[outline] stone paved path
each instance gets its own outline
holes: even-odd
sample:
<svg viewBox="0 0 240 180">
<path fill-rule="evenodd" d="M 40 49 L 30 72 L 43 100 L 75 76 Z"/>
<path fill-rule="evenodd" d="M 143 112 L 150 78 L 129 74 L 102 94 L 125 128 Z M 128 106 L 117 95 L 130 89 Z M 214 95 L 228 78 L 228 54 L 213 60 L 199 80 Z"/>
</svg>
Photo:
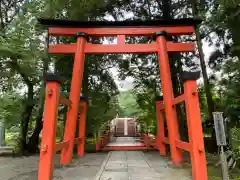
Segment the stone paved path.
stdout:
<svg viewBox="0 0 240 180">
<path fill-rule="evenodd" d="M 96 153 L 92 154 L 87 154 L 82 158 L 74 159 L 71 165 L 65 166 L 59 166 L 59 157 L 57 154 L 55 160 L 54 176 L 54 180 L 92 180 L 95 176 L 99 170 L 99 168 L 103 162 L 107 157 L 108 153 Z M 19 158 L 1 157 L 0 160 L 0 180 L 37 180 L 37 174 L 38 162 L 39 156 L 32 156 L 30 157 Z"/>
<path fill-rule="evenodd" d="M 161 157 L 158 152 L 154 151 L 149 152 L 133 151 L 112 151 L 108 153 L 99 153 L 87 154 L 82 158 L 75 158 L 71 165 L 65 166 L 59 165 L 59 155 L 55 156 L 54 180 L 60 179 L 61 180 L 191 180 L 191 167 L 186 168 L 173 166 L 168 157 Z M 0 158 L 0 180 L 37 180 L 38 156 L 30 156 L 32 157 L 14 158 L 5 157 Z M 134 138 L 118 138 L 114 145 L 135 144 Z"/>
<path fill-rule="evenodd" d="M 191 180 L 190 169 L 175 168 L 173 167 L 167 158 L 160 157 L 160 155 L 156 152 L 151 152 L 145 153 L 138 151 L 113 151 L 109 153 L 108 158 L 103 165 L 101 170 L 99 171 L 97 176 L 94 180 Z"/>
</svg>

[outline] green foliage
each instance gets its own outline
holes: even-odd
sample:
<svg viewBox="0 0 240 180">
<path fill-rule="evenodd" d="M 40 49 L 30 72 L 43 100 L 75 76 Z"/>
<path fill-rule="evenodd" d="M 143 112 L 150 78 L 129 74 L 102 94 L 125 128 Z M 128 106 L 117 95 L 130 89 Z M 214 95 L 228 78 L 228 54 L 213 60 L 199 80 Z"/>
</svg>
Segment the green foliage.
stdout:
<svg viewBox="0 0 240 180">
<path fill-rule="evenodd" d="M 15 6 L 15 9 L 10 9 L 4 6 L 6 4 L 1 2 L 1 11 L 0 15 L 7 15 L 14 14 L 11 20 L 5 22 L 4 27 L 1 23 L 0 50 L 0 58 L 1 78 L 2 82 L 0 88 L 2 95 L 1 99 L 6 103 L 0 107 L 0 115 L 2 120 L 6 121 L 7 131 L 9 135 L 13 133 L 13 127 L 17 127 L 18 136 L 20 128 L 26 127 L 26 140 L 28 140 L 35 130 L 37 126 L 41 128 L 41 94 L 40 92 L 43 88 L 42 84 L 43 79 L 42 74 L 53 67 L 64 76 L 67 80 L 62 88 L 65 95 L 68 96 L 69 94 L 73 58 L 68 56 L 60 57 L 53 56 L 48 58 L 46 56 L 45 44 L 44 40 L 46 35 L 42 27 L 37 24 L 37 18 L 41 17 L 50 18 L 80 19 L 85 20 L 92 19 L 104 16 L 105 9 L 102 8 L 106 5 L 105 1 L 100 2 L 95 0 L 85 1 L 72 1 L 68 3 L 61 1 L 40 1 L 23 1 Z M 87 74 L 84 78 L 84 82 L 88 81 L 83 94 L 93 99 L 93 104 L 89 106 L 88 125 L 90 133 L 97 131 L 102 123 L 110 120 L 116 116 L 118 108 L 118 103 L 115 97 L 119 91 L 111 75 L 108 71 L 109 56 L 88 56 L 86 59 L 86 66 L 85 71 Z M 57 137 L 61 140 L 63 131 L 64 118 L 62 110 L 59 112 L 60 118 L 58 125 Z M 7 95 L 8 91 L 17 96 L 15 100 Z M 29 105 L 33 107 L 33 111 L 24 111 Z M 10 5 L 14 1 L 9 1 Z M 21 120 L 26 115 L 26 119 Z M 61 39 L 63 42 L 65 39 Z M 37 118 L 39 122 L 36 122 Z"/>
<path fill-rule="evenodd" d="M 13 128 L 19 126 L 19 118 L 21 110 L 21 105 L 22 101 L 20 95 L 13 92 L 7 92 L 9 93 L 5 93 L 4 96 L 0 96 L 0 102 L 1 100 L 0 109 L 0 121 L 4 122 L 6 128 L 10 128 L 15 129 Z"/>
<path fill-rule="evenodd" d="M 120 94 L 118 98 L 119 100 L 120 112 L 119 116 L 122 117 L 133 117 L 138 115 L 140 111 L 139 107 L 136 101 L 136 98 L 133 91 L 132 90 L 128 90 L 126 91 L 122 91 Z"/>
<path fill-rule="evenodd" d="M 225 62 L 222 66 L 222 74 L 224 75 L 219 84 L 220 88 L 219 87 L 219 92 L 224 105 L 224 110 L 230 121 L 231 128 L 232 127 L 236 126 L 240 126 L 239 122 L 240 116 L 240 107 L 239 105 L 240 101 L 240 97 L 239 95 L 240 89 L 238 85 L 240 78 L 240 60 L 236 58 L 231 58 Z"/>
<path fill-rule="evenodd" d="M 115 96 L 111 98 L 105 93 L 105 97 L 103 93 L 101 93 L 93 92 L 91 96 L 92 100 L 91 105 L 89 105 L 88 110 L 87 133 L 88 132 L 89 135 L 93 135 L 97 133 L 101 128 L 105 128 L 108 122 L 109 122 L 114 118 L 115 118 L 118 112 L 118 102 Z"/>
<path fill-rule="evenodd" d="M 141 124 L 142 129 L 146 132 L 150 132 L 156 134 L 156 130 L 155 101 L 155 93 L 154 91 L 150 89 L 146 90 L 146 89 L 140 91 L 138 88 L 136 92 L 136 90 L 130 90 L 121 92 L 119 96 L 119 100 L 120 112 L 119 116 L 122 117 L 136 117 L 139 124 Z"/>
<path fill-rule="evenodd" d="M 119 109 L 118 106 L 117 93 L 118 95 L 118 88 L 109 70 L 115 62 L 111 58 L 116 57 L 115 55 L 87 55 L 86 58 L 85 63 L 83 83 L 82 94 L 90 99 L 90 103 L 88 109 L 87 132 L 88 136 L 92 136 L 97 133 L 100 128 L 102 124 L 109 121 L 114 118 L 117 114 Z M 60 56 L 56 58 L 56 70 L 63 76 L 67 79 L 65 84 L 62 89 L 66 97 L 69 95 L 72 70 L 73 62 L 73 57 L 69 56 Z M 110 64 L 111 60 L 112 60 L 112 64 Z"/>
<path fill-rule="evenodd" d="M 145 133 L 146 132 L 152 133 L 156 135 L 156 113 L 155 104 L 156 94 L 155 90 L 146 88 L 142 88 L 141 90 L 135 91 L 135 93 L 137 101 L 138 104 L 141 109 L 141 114 L 140 112 L 137 119 L 140 124 L 141 124 L 144 129 Z"/>
</svg>

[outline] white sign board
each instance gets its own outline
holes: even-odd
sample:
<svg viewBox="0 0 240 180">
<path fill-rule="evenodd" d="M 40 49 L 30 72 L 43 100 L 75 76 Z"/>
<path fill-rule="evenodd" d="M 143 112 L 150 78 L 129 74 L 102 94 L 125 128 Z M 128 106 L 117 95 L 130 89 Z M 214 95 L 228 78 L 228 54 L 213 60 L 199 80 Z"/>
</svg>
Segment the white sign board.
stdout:
<svg viewBox="0 0 240 180">
<path fill-rule="evenodd" d="M 227 145 L 225 131 L 223 116 L 223 112 L 213 112 L 214 123 L 216 135 L 217 145 L 220 146 L 225 146 Z"/>
</svg>

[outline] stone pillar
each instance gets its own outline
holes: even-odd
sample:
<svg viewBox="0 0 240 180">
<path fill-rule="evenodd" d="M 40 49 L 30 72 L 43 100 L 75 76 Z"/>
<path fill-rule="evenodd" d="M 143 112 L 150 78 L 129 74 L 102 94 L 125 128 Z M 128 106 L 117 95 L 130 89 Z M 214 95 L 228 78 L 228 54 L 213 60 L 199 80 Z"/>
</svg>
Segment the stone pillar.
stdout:
<svg viewBox="0 0 240 180">
<path fill-rule="evenodd" d="M 4 146 L 5 145 L 4 140 L 5 142 L 5 131 L 4 124 L 0 122 L 0 147 Z"/>
</svg>

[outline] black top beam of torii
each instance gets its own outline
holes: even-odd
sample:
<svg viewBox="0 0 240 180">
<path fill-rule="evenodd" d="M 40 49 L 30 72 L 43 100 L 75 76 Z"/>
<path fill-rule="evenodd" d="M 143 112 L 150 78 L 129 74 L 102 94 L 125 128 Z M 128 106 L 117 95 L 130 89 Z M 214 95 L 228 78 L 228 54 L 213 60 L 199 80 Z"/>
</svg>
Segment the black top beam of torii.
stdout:
<svg viewBox="0 0 240 180">
<path fill-rule="evenodd" d="M 37 21 L 41 24 L 46 27 L 76 27 L 97 28 L 107 28 L 128 27 L 149 27 L 158 26 L 162 27 L 173 26 L 196 26 L 198 25 L 203 21 L 199 19 L 187 18 L 179 19 L 159 20 L 148 20 L 144 21 L 140 20 L 136 20 L 116 21 L 87 21 L 71 20 L 51 19 L 45 19 L 41 18 Z"/>
</svg>

